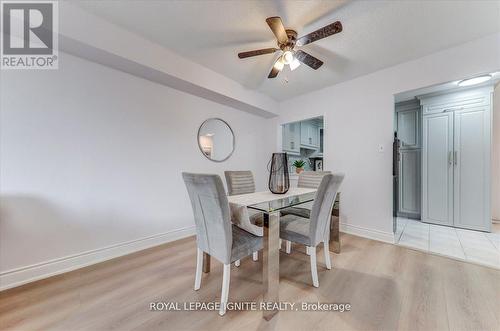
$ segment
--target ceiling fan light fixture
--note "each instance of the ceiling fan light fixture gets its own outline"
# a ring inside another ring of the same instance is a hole
[[[288,50],[283,53],[282,57],[284,64],[288,64],[289,65],[294,59],[293,53],[289,50]]]
[[[282,53],[276,60],[268,75],[268,79],[276,78],[283,69],[285,65],[289,65],[292,71],[301,65],[299,64],[304,64],[312,69],[317,70],[323,65],[322,61],[302,50],[294,50],[294,46],[299,46],[306,45],[338,33],[342,31],[342,25],[340,21],[332,23],[298,38],[296,30],[290,29],[285,29],[281,18],[276,16],[266,18],[267,24],[276,38],[278,48],[274,47],[242,52],[238,52],[238,57],[241,59],[278,52]]]
[[[293,71],[294,70],[300,66],[300,61],[296,58],[294,57],[293,61],[288,65],[290,65],[290,69]]]
[[[283,57],[280,57],[278,61],[275,62],[274,67],[276,70],[281,71],[284,67]]]
[[[478,84],[485,82],[491,79],[492,77],[492,75],[488,74],[487,75],[483,75],[475,77],[462,80],[458,82],[458,86],[462,87],[475,85]]]

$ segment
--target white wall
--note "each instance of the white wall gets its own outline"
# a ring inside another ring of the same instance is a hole
[[[389,68],[314,92],[288,100],[280,105],[280,116],[275,125],[320,115],[325,115],[325,143],[324,147],[325,169],[344,172],[346,176],[342,188],[341,211],[341,220],[344,231],[388,241],[392,241],[392,157],[394,94],[436,84],[464,78],[480,73],[496,71],[500,68],[500,34],[496,34],[472,42]],[[378,152],[379,144],[385,149],[383,153]],[[277,138],[279,148],[281,138],[279,134]]]
[[[500,221],[500,84],[497,85],[494,91],[493,110],[493,127],[492,131],[493,135],[492,152],[492,200],[491,204],[492,210],[492,218],[495,220]]]
[[[181,176],[182,171],[224,174],[223,170],[253,170],[258,188],[264,189],[266,182],[266,166],[272,147],[268,143],[274,136],[270,121],[224,106],[66,54],[61,53],[59,71],[1,71],[0,156],[0,287],[4,288],[16,283],[131,251],[193,233],[192,211]],[[220,117],[230,124],[236,136],[236,150],[230,159],[222,163],[209,162],[199,151],[196,134],[200,124],[209,117]]]

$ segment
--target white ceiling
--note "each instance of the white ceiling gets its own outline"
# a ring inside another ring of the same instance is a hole
[[[193,61],[209,68],[243,84],[247,88],[259,91],[279,100],[318,89],[363,75],[500,31],[500,1],[356,1],[352,2],[338,1],[187,1],[171,1],[80,1],[78,5],[89,11],[161,45]],[[342,22],[344,29],[341,33],[303,47],[303,49],[326,63],[316,72],[303,64],[291,73],[287,67],[276,79],[266,79],[277,54],[238,60],[237,52],[276,46],[274,36],[264,20],[271,16],[282,16],[285,27],[295,29],[300,36],[337,20]]]

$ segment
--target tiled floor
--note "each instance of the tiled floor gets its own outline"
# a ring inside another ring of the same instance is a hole
[[[500,235],[498,224],[493,225],[493,233],[488,233],[429,224],[414,220],[403,218],[398,218],[398,230],[396,234],[396,240],[399,245],[413,248],[480,264],[500,269]]]

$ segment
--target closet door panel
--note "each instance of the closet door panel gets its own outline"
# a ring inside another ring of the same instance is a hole
[[[422,166],[422,220],[426,222],[447,225],[453,225],[453,164],[452,160],[453,142],[453,113],[441,113],[439,114],[428,115],[423,117],[423,145]]]
[[[490,185],[489,181],[490,167],[490,113],[488,107],[476,107],[455,112],[454,143],[455,149],[454,194],[454,225],[457,227],[486,231],[490,231],[491,222],[490,211]]]

